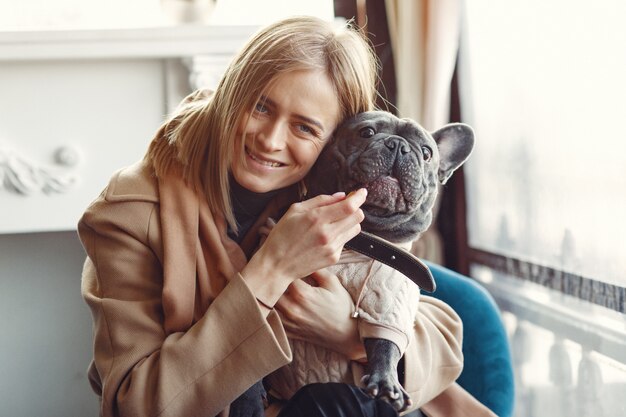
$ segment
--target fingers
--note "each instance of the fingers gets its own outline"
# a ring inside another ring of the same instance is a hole
[[[361,229],[361,223],[364,218],[363,211],[359,210],[353,214],[353,215],[335,223],[333,225],[336,229],[336,239],[343,249],[343,245],[351,239],[360,233]]]
[[[292,318],[295,314],[298,314],[294,311],[298,309],[298,305],[285,293],[277,302],[274,306],[283,320],[283,324],[287,329],[287,326],[291,324]]]
[[[360,232],[360,222],[365,218],[360,206],[364,203],[367,193],[364,188],[346,196],[342,193],[337,193],[331,196],[325,195],[300,203],[293,204],[269,234],[265,243],[255,255],[270,260],[265,264],[270,264],[274,272],[275,279],[283,279],[291,281],[307,276],[314,271],[334,264],[339,260],[344,244]]]
[[[294,204],[284,218],[302,218],[305,230],[304,232],[313,238],[316,244],[320,244],[326,247],[325,251],[318,253],[325,253],[331,262],[326,265],[319,265],[321,267],[333,264],[337,261],[345,243],[360,232],[360,224],[364,218],[364,212],[359,208],[364,202],[368,192],[364,189],[360,189],[343,198],[337,194],[333,196],[319,196],[312,199],[317,201],[311,205],[310,201]],[[310,210],[302,210],[308,207]]]
[[[280,317],[284,328],[289,338],[301,340],[306,340],[306,333],[305,331],[308,326],[307,315],[308,317],[307,308],[302,305],[302,294],[298,289],[298,284],[294,287],[290,286],[290,290],[284,294],[278,301],[275,306]],[[306,286],[307,284],[297,280],[296,282],[301,282],[301,284]]]
[[[276,305],[281,310],[290,316],[294,314],[300,314],[301,305],[309,299],[312,286],[300,279],[299,279],[292,282],[285,293],[281,296]]]
[[[307,210],[326,206],[342,200],[346,197],[344,192],[338,192],[332,195],[319,195],[313,198],[297,203],[302,209]]]
[[[320,213],[327,218],[329,222],[333,223],[334,222],[340,221],[350,216],[359,211],[360,206],[365,202],[367,195],[367,191],[364,187],[351,193],[341,201],[320,208]]]
[[[331,290],[337,287],[337,286],[341,286],[339,279],[335,274],[330,272],[326,270],[318,270],[309,276],[316,282],[319,287],[326,289]]]
[[[358,210],[360,206],[364,203],[367,195],[367,190],[362,188],[345,196],[345,193],[341,192],[336,193],[331,196],[327,195],[320,195],[308,200],[294,204],[297,210],[308,211],[316,209],[315,213],[327,222],[335,222],[349,216]]]
[[[302,294],[302,298],[306,298],[306,293],[311,287],[312,286],[301,279],[293,281],[288,289],[288,292],[293,295],[294,294]]]
[[[332,250],[335,257],[335,262],[337,261],[345,243],[357,235],[358,235],[361,230],[361,223],[365,218],[363,211],[357,208],[354,212],[342,218],[332,215],[337,220],[326,226],[323,240],[333,244],[333,248]],[[344,208],[349,206],[345,205]],[[345,202],[341,202],[342,205]]]

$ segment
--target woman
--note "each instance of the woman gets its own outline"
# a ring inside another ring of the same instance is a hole
[[[93,388],[101,398],[101,416],[186,416],[227,414],[228,405],[253,384],[291,359],[286,334],[331,348],[355,360],[365,357],[354,320],[350,319],[351,300],[336,278],[314,272],[336,262],[344,243],[359,232],[366,191],[318,197],[298,204],[298,186],[341,119],[373,108],[376,64],[370,49],[357,32],[310,18],[291,18],[262,29],[235,58],[212,96],[201,92],[192,95],[158,131],[144,160],[115,174],[104,192],[91,204],[79,222],[79,235],[88,255],[83,274],[82,293],[92,312],[94,323],[94,357],[88,373]],[[460,322],[448,306],[426,297],[416,321],[416,338],[405,356],[405,386],[417,407],[433,398],[453,382],[461,371]],[[259,250],[252,255],[259,225],[269,216],[289,207]],[[311,287],[298,279],[313,274],[320,287]]]

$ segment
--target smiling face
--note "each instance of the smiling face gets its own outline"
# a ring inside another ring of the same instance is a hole
[[[260,100],[251,111],[245,113],[239,122],[231,171],[238,184],[251,191],[261,193],[283,188],[295,183],[304,177],[313,165],[340,120],[340,106],[332,84],[325,72],[312,70],[290,72],[280,75],[262,96]]]

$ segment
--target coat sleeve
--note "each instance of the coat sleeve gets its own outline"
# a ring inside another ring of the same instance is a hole
[[[280,319],[274,311],[266,319],[244,281],[236,275],[211,304],[204,316],[185,332],[165,334],[162,307],[162,272],[158,254],[151,242],[151,231],[158,229],[158,205],[147,202],[107,202],[101,198],[89,208],[79,223],[79,234],[88,255],[82,276],[82,294],[92,312],[94,329],[94,357],[88,374],[92,386],[101,399],[100,415],[105,417],[120,416],[215,416],[248,387],[273,370],[289,362],[291,353]]]
[[[462,342],[462,321],[450,306],[438,299],[422,295],[420,301],[414,327],[414,337],[407,348],[404,357],[404,367],[405,371],[404,386],[413,401],[413,409],[421,406],[434,398],[454,383],[462,371],[463,365]]]

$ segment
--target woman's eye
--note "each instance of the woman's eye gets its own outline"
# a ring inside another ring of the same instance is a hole
[[[432,149],[427,146],[422,146],[422,152],[424,160],[424,161],[429,162],[432,157]]]
[[[360,130],[360,136],[363,138],[370,138],[374,136],[376,132],[375,132],[373,128],[369,127],[367,127]]]
[[[266,113],[268,110],[266,106],[262,103],[260,102],[255,105],[255,111],[259,113]]]
[[[315,132],[310,127],[306,125],[301,124],[297,126],[299,131],[300,131],[303,133],[310,134],[314,134]]]
[[[313,127],[309,125],[303,124],[297,124],[295,127],[297,131],[297,133],[308,138],[316,138],[321,139],[321,132]]]

